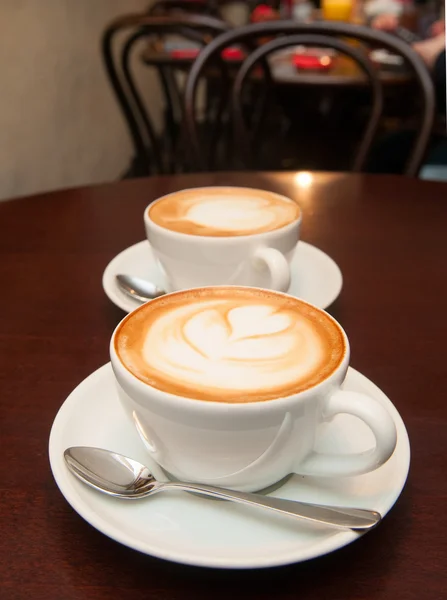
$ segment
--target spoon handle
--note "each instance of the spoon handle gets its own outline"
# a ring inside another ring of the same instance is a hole
[[[375,511],[364,509],[319,505],[283,499],[252,493],[226,490],[218,487],[172,482],[161,485],[160,491],[175,488],[248,505],[264,508],[287,516],[301,519],[315,523],[321,523],[340,528],[348,528],[359,531],[371,529],[381,521],[381,515]]]

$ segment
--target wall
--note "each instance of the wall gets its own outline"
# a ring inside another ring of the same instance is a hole
[[[0,74],[1,80],[0,103],[0,199],[65,187],[108,181],[118,178],[128,164],[131,154],[129,139],[121,115],[103,71],[100,52],[100,36],[106,24],[116,15],[144,10],[149,4],[148,0],[0,0]],[[147,68],[144,72],[145,90],[158,115],[160,107],[158,90]]]

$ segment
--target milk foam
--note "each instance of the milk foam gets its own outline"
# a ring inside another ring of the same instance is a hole
[[[138,377],[155,387],[194,398],[221,401],[242,402],[275,398],[314,385],[340,362],[344,347],[339,328],[326,317],[331,326],[327,328],[305,312],[301,313],[287,302],[270,301],[282,296],[273,294],[255,295],[249,291],[240,296],[231,288],[222,288],[215,294],[194,297],[194,291],[179,293],[185,298],[183,302],[173,302],[163,310],[162,305],[151,320],[150,302],[147,311],[148,320],[142,320],[143,327],[134,327],[135,339],[131,329],[119,337],[118,352],[125,365]]]
[[[199,226],[214,228],[236,232],[251,229],[256,230],[274,226],[283,215],[289,212],[289,206],[274,205],[270,202],[261,198],[249,198],[242,196],[237,196],[230,199],[224,196],[205,197],[196,204],[192,204],[183,217],[189,221]]]
[[[157,224],[165,228],[183,233],[207,236],[246,235],[274,230],[283,227],[299,218],[300,210],[296,203],[282,196],[265,191],[246,188],[201,188],[179,192],[161,199],[149,208],[149,216]]]

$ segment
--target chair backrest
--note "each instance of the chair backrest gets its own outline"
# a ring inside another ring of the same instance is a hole
[[[422,112],[414,145],[405,169],[405,174],[413,176],[417,173],[425,154],[431,133],[435,108],[435,101],[433,85],[428,71],[420,58],[409,45],[394,36],[365,27],[341,23],[318,22],[310,24],[301,24],[290,21],[276,21],[245,26],[222,34],[201,51],[189,74],[185,90],[185,125],[191,149],[192,167],[197,170],[207,170],[207,159],[198,135],[196,115],[196,97],[198,81],[210,65],[220,65],[222,76],[228,78],[228,67],[221,58],[222,51],[231,46],[242,46],[246,51],[246,58],[238,67],[231,90],[231,117],[236,143],[233,148],[241,155],[243,163],[250,167],[254,167],[253,150],[256,145],[256,135],[259,130],[259,121],[255,126],[251,141],[243,116],[241,105],[242,88],[255,66],[262,65],[264,73],[265,98],[274,81],[266,60],[269,55],[281,49],[302,44],[332,48],[354,60],[368,79],[372,93],[372,108],[362,141],[353,162],[353,171],[359,171],[363,169],[381,117],[383,104],[382,84],[372,63],[362,50],[346,43],[343,38],[354,39],[387,49],[403,57],[413,73],[421,94]],[[272,40],[257,46],[259,40],[272,38]],[[261,112],[265,113],[265,104]]]
[[[130,14],[116,19],[108,25],[102,37],[102,53],[105,67],[109,80],[125,119],[134,148],[136,171],[136,175],[147,175],[155,172],[162,173],[168,171],[154,124],[139,92],[131,68],[132,54],[137,42],[143,38],[150,39],[172,34],[202,45],[206,44],[217,35],[227,30],[228,26],[220,20],[211,17],[198,15],[178,15],[171,17],[154,17],[138,14]],[[123,32],[128,32],[127,37],[117,36]],[[119,37],[119,49],[115,40]],[[170,102],[169,95],[165,101]]]

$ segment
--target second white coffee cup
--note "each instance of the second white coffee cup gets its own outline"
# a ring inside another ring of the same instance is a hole
[[[263,190],[233,187],[210,187],[184,190],[164,196],[147,207],[144,213],[144,222],[147,236],[155,256],[166,275],[168,291],[175,291],[195,287],[215,285],[246,285],[286,292],[290,285],[290,263],[298,242],[302,218],[300,209],[294,201],[281,195]]]

